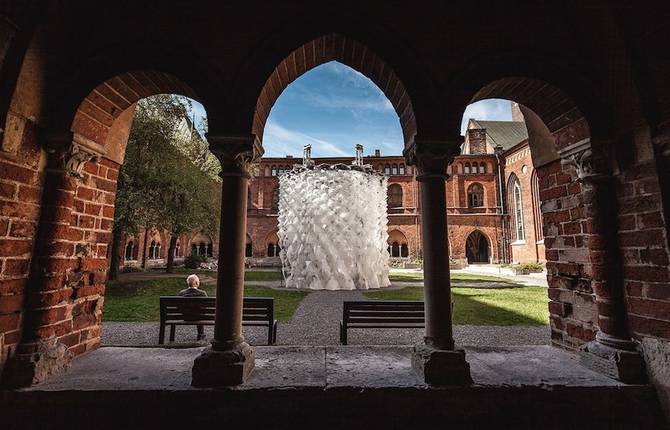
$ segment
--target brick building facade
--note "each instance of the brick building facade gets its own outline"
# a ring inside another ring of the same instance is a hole
[[[459,266],[470,263],[528,262],[545,261],[537,188],[537,176],[531,160],[527,134],[522,116],[520,121],[484,121],[470,120],[461,155],[457,156],[448,170],[446,190],[450,255],[454,264]],[[411,259],[422,256],[419,189],[420,183],[415,180],[416,170],[400,155],[383,155],[377,150],[374,155],[364,157],[364,162],[388,176],[388,215],[389,251],[393,259]],[[262,158],[250,183],[247,213],[247,257],[253,264],[266,265],[280,264],[277,249],[277,223],[279,187],[279,175],[303,161],[289,156],[278,158]],[[351,164],[353,157],[314,158],[315,164]]]

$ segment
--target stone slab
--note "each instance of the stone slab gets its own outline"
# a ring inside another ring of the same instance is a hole
[[[366,347],[354,346],[326,347],[326,379],[327,387],[404,387],[413,387],[423,385],[414,372],[411,366],[411,355],[412,347],[394,346],[370,346]]]

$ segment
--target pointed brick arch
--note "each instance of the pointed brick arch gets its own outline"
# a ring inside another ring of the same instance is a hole
[[[399,118],[405,142],[410,141],[416,133],[417,129],[415,116],[411,101],[406,89],[395,72],[375,53],[369,49],[363,44],[339,34],[329,34],[313,40],[293,51],[277,66],[266,82],[257,101],[252,128],[252,132],[262,141],[264,128],[272,107],[283,91],[289,84],[306,72],[322,64],[332,61],[338,61],[360,72],[371,80],[382,90],[393,106]]]
[[[197,100],[198,98],[194,91],[186,84],[170,74],[152,70],[144,71],[130,71],[111,78],[100,84],[87,95],[78,107],[72,123],[71,130],[76,133],[101,145],[105,144],[109,133],[115,122],[125,111],[141,99],[159,94],[179,94]]]

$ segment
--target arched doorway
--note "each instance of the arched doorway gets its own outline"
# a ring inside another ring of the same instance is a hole
[[[488,241],[484,234],[478,230],[474,230],[468,237],[466,241],[466,256],[469,264],[476,263],[489,263],[489,248]]]
[[[278,236],[276,231],[267,236],[266,243],[267,252],[266,255],[268,257],[279,257],[280,248]]]

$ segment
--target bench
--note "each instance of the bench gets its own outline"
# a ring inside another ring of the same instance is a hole
[[[351,328],[425,328],[424,301],[374,301],[347,301],[343,302],[343,317],[340,323],[340,343],[347,346],[347,330]]]
[[[160,317],[159,344],[163,344],[165,340],[165,329],[170,326],[170,342],[175,341],[176,326],[201,325],[213,326],[215,318],[215,297],[196,297],[160,296]],[[257,297],[244,297],[242,326],[268,326],[268,345],[272,345],[276,342],[277,330],[277,322],[274,318],[274,303],[273,298]]]

